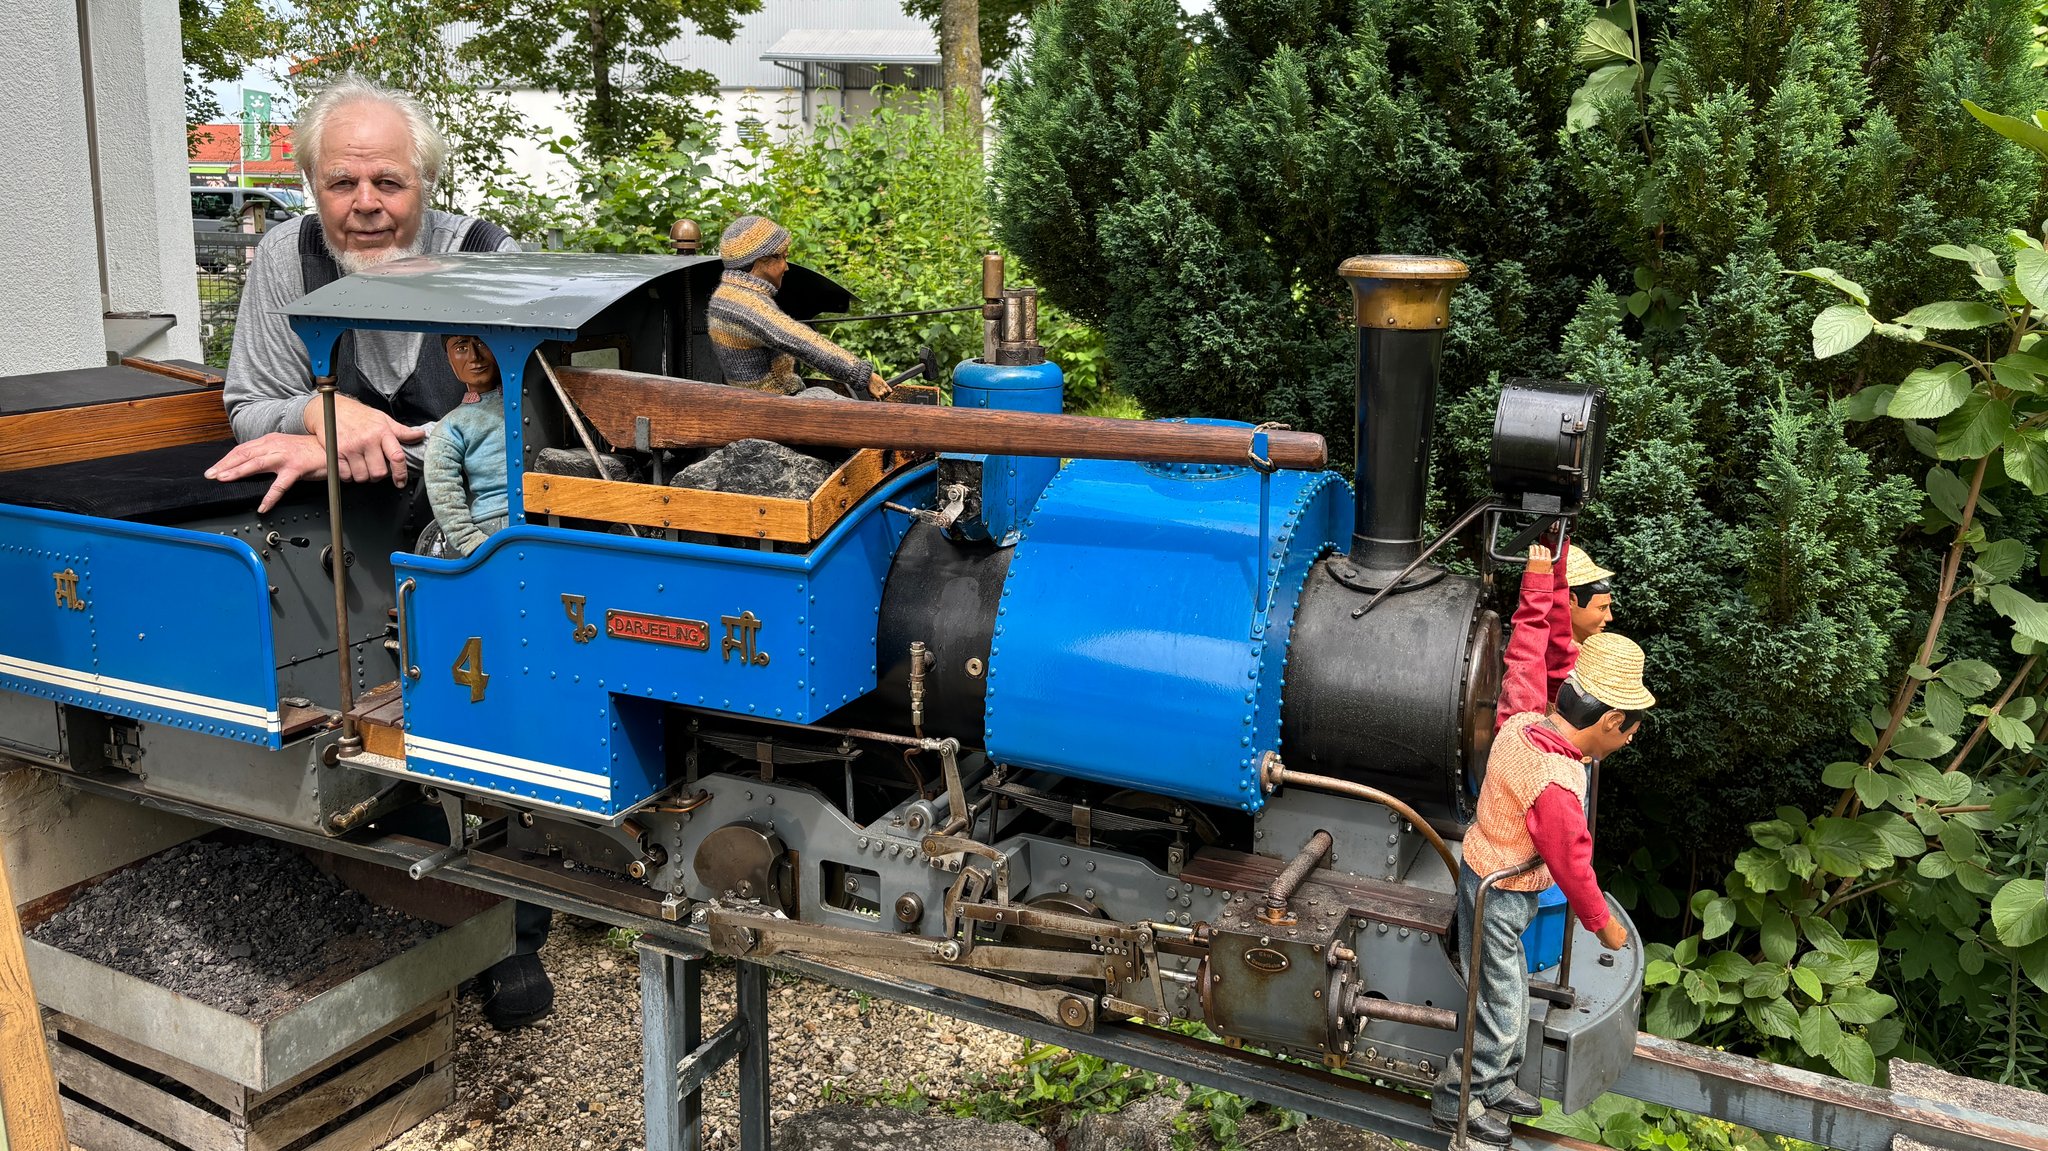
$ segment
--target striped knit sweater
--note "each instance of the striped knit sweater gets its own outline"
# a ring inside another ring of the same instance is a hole
[[[805,387],[795,370],[795,360],[800,359],[857,393],[875,372],[872,366],[786,315],[772,299],[776,287],[744,270],[725,270],[721,285],[709,301],[709,332],[728,385],[790,395]]]

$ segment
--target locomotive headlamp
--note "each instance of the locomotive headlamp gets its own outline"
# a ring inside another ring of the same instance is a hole
[[[1600,389],[1571,381],[1518,379],[1506,381],[1498,404],[1489,471],[1495,490],[1512,499],[1519,497],[1523,511],[1568,515],[1577,512],[1596,490],[1604,455],[1605,425],[1604,394]]]

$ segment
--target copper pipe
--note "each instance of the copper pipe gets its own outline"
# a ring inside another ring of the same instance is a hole
[[[1458,864],[1441,835],[1409,805],[1385,792],[1367,785],[1325,776],[1297,772],[1285,767],[1277,757],[1269,755],[1261,769],[1262,785],[1266,793],[1270,794],[1282,787],[1290,785],[1347,796],[1381,804],[1393,810],[1428,840],[1440,857],[1447,871],[1454,879],[1458,874]]]
[[[330,545],[330,575],[333,580],[337,659],[339,678],[339,708],[342,724],[342,736],[337,746],[339,754],[352,755],[360,752],[362,744],[352,714],[352,683],[350,675],[346,577],[347,567],[343,523],[337,435],[336,386],[331,375],[316,382],[321,402],[325,445]]]
[[[1299,853],[1274,880],[1263,897],[1263,906],[1259,913],[1261,919],[1267,923],[1278,924],[1294,922],[1289,907],[1291,899],[1306,879],[1328,856],[1333,846],[1333,837],[1325,830],[1317,830],[1305,843]]]
[[[1380,1020],[1447,1031],[1460,1031],[1459,1015],[1455,1012],[1446,1009],[1378,998],[1359,991],[1350,998],[1347,1013],[1361,1020],[1361,1029],[1365,1020]]]

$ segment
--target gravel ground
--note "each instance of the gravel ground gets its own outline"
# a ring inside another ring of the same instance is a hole
[[[316,869],[302,854],[268,840],[241,844],[201,841],[171,849],[79,893],[66,908],[29,932],[30,937],[238,1015],[264,1020],[436,934],[436,926],[375,905]]]
[[[557,989],[555,1013],[537,1026],[509,1034],[497,1033],[483,1020],[474,997],[465,997],[457,1007],[457,1102],[385,1146],[393,1151],[641,1151],[642,1138],[638,956],[599,927],[559,916],[542,957]],[[825,1106],[827,1085],[840,1100],[896,1096],[912,1082],[928,1095],[942,1097],[974,1089],[969,1076],[1000,1072],[1025,1048],[1022,1038],[810,981],[777,975],[770,987],[772,1121],[779,1125],[792,1115]],[[707,1151],[737,1151],[737,1070],[729,1066],[707,1084],[705,1130]],[[1260,1151],[1340,1148],[1344,1151],[1387,1151],[1389,1140],[1313,1121],[1303,1131],[1257,1140]],[[734,999],[734,968],[714,963],[706,969],[703,1011],[707,1034],[730,1017]]]

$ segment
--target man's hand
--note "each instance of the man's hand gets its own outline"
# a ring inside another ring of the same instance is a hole
[[[878,372],[871,374],[871,378],[867,385],[867,389],[871,397],[877,400],[885,400],[893,393],[893,389]]]
[[[1629,937],[1627,929],[1618,916],[1613,916],[1602,926],[1596,934],[1599,941],[1606,950],[1613,951],[1618,950],[1625,946]]]
[[[300,478],[322,478],[325,474],[325,449],[321,442],[312,436],[283,433],[271,433],[237,446],[204,473],[207,478],[228,482],[259,473],[275,473],[276,479],[259,504],[258,513],[268,512]]]
[[[350,481],[372,481],[390,478],[394,485],[404,486],[407,476],[404,445],[425,440],[426,429],[406,425],[349,397],[337,396],[335,403],[339,469],[342,479]],[[304,421],[309,432],[324,452],[324,425],[321,402],[317,396],[305,408]]]

